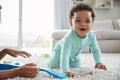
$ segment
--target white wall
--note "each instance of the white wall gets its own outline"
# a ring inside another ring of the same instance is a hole
[[[69,28],[69,20],[68,15],[69,17],[69,12],[72,6],[74,5],[73,0],[54,0],[55,2],[55,29],[64,29]],[[112,19],[114,20],[119,19],[120,19],[120,0],[113,0],[113,4],[114,2],[113,7],[114,8],[108,9],[94,9],[94,11],[96,16],[96,20]],[[85,2],[93,6],[93,9],[95,5],[95,0],[85,0]]]
[[[112,19],[117,20],[115,19],[120,19],[120,0],[115,0],[113,1],[114,5],[113,3],[113,8],[111,9],[106,10],[108,9],[100,10],[101,9],[96,10],[98,9],[93,10],[95,11],[96,19],[99,20],[97,19],[101,20],[108,19]]]
[[[94,9],[94,10],[96,17],[97,20],[112,19],[118,19],[119,18],[120,20],[120,0],[113,0],[113,8],[109,9]],[[94,7],[92,8],[95,8],[95,0],[85,0],[85,2]],[[73,0],[69,0],[70,3],[73,3]],[[70,8],[72,6],[71,4]]]

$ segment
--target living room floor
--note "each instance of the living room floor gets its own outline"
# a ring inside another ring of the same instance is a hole
[[[94,67],[94,61],[91,54],[89,53],[82,53],[81,56],[82,62],[81,60],[82,64],[82,68],[78,68],[72,69],[71,70],[76,76],[73,78],[68,78],[64,80],[120,80],[120,54],[112,53],[102,53],[103,63],[104,64],[107,66],[107,71],[99,70],[95,70]],[[38,66],[38,67],[42,68],[49,69],[46,64],[47,64],[47,63],[49,60],[49,58],[44,56],[33,55],[31,58],[22,58],[24,57],[12,58],[12,57],[7,55],[2,61],[17,61],[23,63],[29,63],[33,62],[37,64]],[[46,73],[44,72],[40,72],[38,76],[34,78],[22,78],[18,77],[10,79],[6,79],[9,80],[60,80],[55,78],[54,78]],[[53,70],[61,73],[60,69],[53,69]],[[91,72],[92,72],[92,76],[91,74],[85,74],[90,72]],[[82,75],[83,74],[85,75]]]

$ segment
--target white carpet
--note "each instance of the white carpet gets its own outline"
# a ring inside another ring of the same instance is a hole
[[[68,78],[64,80],[120,80],[120,54],[102,54],[103,58],[102,56],[103,60],[103,63],[106,64],[108,70],[107,71],[99,70],[95,70],[94,67],[94,61],[91,54],[87,54],[83,53],[81,59],[82,57],[82,68],[76,69],[71,69],[71,70],[75,75],[75,77],[73,78]],[[2,60],[7,61],[5,60],[9,61],[7,60],[12,61],[18,61],[26,63],[35,62],[33,63],[39,64],[37,65],[41,68],[47,68],[46,64],[48,60],[47,58],[44,58],[38,55],[35,56],[35,54],[33,57],[26,59],[25,59],[21,57],[19,57],[15,59],[16,58],[12,58],[9,56],[7,56]],[[22,78],[18,77],[11,79],[6,79],[9,80],[60,80],[55,78],[54,78],[46,73],[44,72],[40,72],[38,76],[34,78]],[[59,70],[54,70],[59,72],[61,71]],[[92,72],[92,74],[89,74],[89,72]]]

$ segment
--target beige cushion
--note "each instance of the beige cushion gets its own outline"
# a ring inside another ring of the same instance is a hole
[[[102,53],[120,53],[120,40],[99,40],[98,43]]]
[[[92,31],[95,33],[98,40],[120,40],[120,31],[118,30],[94,30],[96,31]]]
[[[120,31],[118,30],[98,30],[94,31],[98,40],[98,43],[102,53],[110,53],[108,52],[113,53],[119,53],[120,51]]]

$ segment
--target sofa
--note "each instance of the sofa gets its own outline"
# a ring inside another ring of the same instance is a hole
[[[120,53],[120,26],[118,24],[117,20],[100,20],[98,21],[99,20],[95,21],[94,22],[91,32],[92,30],[96,35],[98,42],[100,48],[102,53]],[[67,32],[69,29],[63,29],[61,30],[56,30],[52,33],[52,37],[51,46],[53,52],[53,50],[55,45],[60,39],[64,37],[64,36]],[[89,46],[87,49],[82,52],[86,53],[89,53],[90,51]]]

